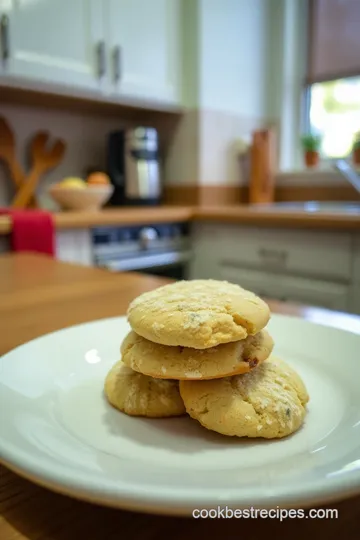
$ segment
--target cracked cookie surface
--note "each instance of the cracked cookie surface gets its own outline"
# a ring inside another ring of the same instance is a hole
[[[178,416],[185,414],[185,408],[179,392],[179,385],[177,381],[169,380],[157,380],[134,371],[119,361],[111,369],[107,375],[104,388],[106,397],[112,406],[129,415],[156,418]]]
[[[242,437],[260,437],[269,439],[285,437],[298,430],[303,423],[306,413],[306,404],[310,398],[301,377],[285,362],[271,355],[268,360],[247,374],[209,381],[180,381],[180,392],[188,414],[199,422],[206,428],[224,435]]]
[[[202,349],[213,347],[222,343],[227,343],[245,339],[249,335],[254,335],[266,326],[270,318],[270,311],[268,305],[253,293],[244,289],[239,286],[225,281],[207,280],[180,281],[161,287],[141,295],[131,302],[128,309],[127,316],[130,326],[136,333],[149,340],[159,344],[174,346],[181,346]]]
[[[267,330],[263,330],[254,336],[249,336],[244,340],[219,345],[206,349],[196,349],[178,346],[174,347],[154,343],[138,335],[133,330],[128,334],[121,345],[122,362],[134,370],[156,378],[193,380],[218,378],[241,373],[246,373],[268,358],[273,348],[273,341]]]

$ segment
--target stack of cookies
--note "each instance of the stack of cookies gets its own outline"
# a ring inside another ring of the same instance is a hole
[[[121,345],[121,359],[108,373],[105,383],[105,394],[113,406],[130,415],[153,417],[179,416],[186,413],[208,429],[229,436],[274,438],[286,436],[297,430],[303,422],[309,397],[302,381],[296,372],[285,363],[272,355],[274,342],[265,328],[270,318],[270,310],[267,304],[253,293],[231,283],[212,280],[189,280],[167,285],[141,295],[130,304],[127,315],[131,330]]]

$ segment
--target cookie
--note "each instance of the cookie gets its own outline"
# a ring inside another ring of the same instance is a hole
[[[144,293],[131,302],[128,309],[127,315],[130,326],[139,335],[155,343],[171,346],[180,346],[200,349],[204,349],[216,346],[220,344],[242,340],[249,335],[254,335],[266,326],[270,318],[270,311],[268,305],[253,293],[244,289],[239,286],[225,281],[207,280],[180,281],[160,287],[152,291]]]
[[[249,336],[244,340],[220,345],[207,349],[200,350],[182,347],[172,347],[154,343],[138,335],[132,331],[127,335],[121,346],[122,362],[136,371],[157,378],[185,380],[212,379],[242,373],[246,373],[268,358],[273,348],[273,340],[265,329],[254,336]]]
[[[180,381],[180,392],[188,414],[199,422],[206,428],[224,435],[242,437],[260,437],[268,439],[285,437],[298,430],[303,423],[306,413],[306,404],[309,398],[305,385],[298,374],[288,365],[280,359],[271,356],[268,360],[247,374],[210,381]]]
[[[178,416],[185,414],[185,408],[179,392],[179,385],[177,381],[163,380],[157,380],[132,370],[119,361],[111,369],[106,377],[104,389],[107,398],[111,405],[123,412],[132,416],[142,416],[152,418],[156,418]]]

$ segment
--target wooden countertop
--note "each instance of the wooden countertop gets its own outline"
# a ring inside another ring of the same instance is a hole
[[[331,520],[305,520],[291,519],[281,522],[277,520],[247,520],[241,523],[237,520],[200,520],[154,516],[104,508],[77,501],[51,492],[28,482],[0,465],[0,540],[75,540],[84,539],[107,540],[121,538],[148,540],[165,538],[175,540],[198,540],[200,536],[213,534],[217,538],[234,538],[240,534],[250,540],[257,540],[262,536],[298,540],[324,535],[329,540],[334,540],[344,536],[348,540],[358,539],[358,515],[360,508],[360,496],[328,506],[339,510],[339,518]],[[130,274],[111,274],[103,270],[76,266],[58,262],[40,255],[9,255],[0,256],[0,323],[1,331],[0,354],[44,333],[94,319],[124,314],[128,304],[136,295],[167,282],[163,279]],[[323,320],[336,327],[349,328],[360,334],[360,318],[326,311],[270,302],[271,311],[296,315],[314,321]]]
[[[250,225],[262,227],[280,227],[284,226],[298,228],[360,230],[360,214],[334,213],[275,210],[268,211],[252,208],[246,205],[236,205],[232,206],[202,207],[185,207],[169,206],[114,209],[107,209],[97,212],[60,212],[54,214],[55,225],[57,229],[71,229],[110,225],[124,225],[184,221],[206,221]],[[12,220],[10,216],[0,216],[0,235],[12,233]]]
[[[145,207],[114,209],[106,209],[96,212],[61,212],[53,214],[56,229],[66,229],[87,228],[96,226],[117,225],[133,225],[159,222],[166,222],[187,221],[192,218],[193,212],[191,207],[182,207],[163,206],[159,207]],[[12,227],[12,218],[9,216],[0,216],[0,234],[10,234]]]
[[[264,227],[287,227],[317,229],[333,229],[360,230],[360,214],[332,213],[285,210],[270,210],[258,209],[244,205],[240,206],[209,207],[205,207],[194,209],[192,217],[195,221],[206,221],[223,223],[240,224]]]

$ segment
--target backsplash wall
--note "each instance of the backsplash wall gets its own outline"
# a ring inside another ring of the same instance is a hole
[[[247,182],[240,165],[234,144],[237,138],[249,137],[252,131],[271,122],[271,119],[246,117],[222,111],[198,109],[188,109],[174,130],[174,125],[165,123],[160,117],[154,125],[159,130],[165,157],[164,177],[166,187],[199,186],[204,190],[209,186],[244,186]],[[44,193],[40,198],[41,205],[50,209],[55,209],[54,204],[46,195],[46,186],[67,176],[83,176],[88,167],[104,167],[106,155],[106,140],[108,133],[112,130],[131,126],[130,122],[121,118],[105,117],[41,108],[10,105],[2,105],[0,109],[0,114],[6,118],[15,133],[18,160],[29,173],[27,151],[30,139],[39,130],[49,131],[52,138],[60,137],[65,140],[67,147],[64,159],[56,169],[48,173],[40,184],[38,191]],[[348,183],[333,171],[321,172],[314,172],[280,174],[276,179],[277,186],[331,186],[348,188]],[[7,206],[11,201],[14,191],[5,165],[0,162],[0,206]],[[354,198],[352,193],[345,192],[333,195],[337,198]]]
[[[104,167],[106,154],[106,137],[111,130],[126,127],[126,122],[120,118],[104,117],[70,113],[61,111],[20,106],[6,105],[0,107],[0,115],[5,117],[15,133],[17,157],[23,168],[28,174],[29,170],[28,148],[31,138],[38,131],[49,131],[52,140],[57,137],[64,139],[67,145],[64,158],[57,168],[47,174],[39,186],[38,192],[44,192],[49,184],[60,180],[66,176],[83,176],[87,167]],[[0,206],[9,205],[14,192],[7,169],[4,164],[0,161]],[[42,205],[52,208],[52,203],[46,196],[42,196],[40,200]]]
[[[229,186],[244,185],[248,184],[248,171],[244,170],[242,166],[237,143],[239,139],[250,143],[252,132],[265,127],[271,123],[268,119],[259,117],[242,115],[214,109],[204,109],[200,111],[200,179],[199,183],[203,185],[212,185],[221,184]]]
[[[264,118],[249,117],[221,110],[209,109],[201,109],[189,109],[184,113],[169,147],[166,163],[166,172],[167,186],[221,185],[228,186],[244,185],[248,182],[240,163],[236,143],[238,139],[244,139],[250,141],[252,132],[270,123]]]

